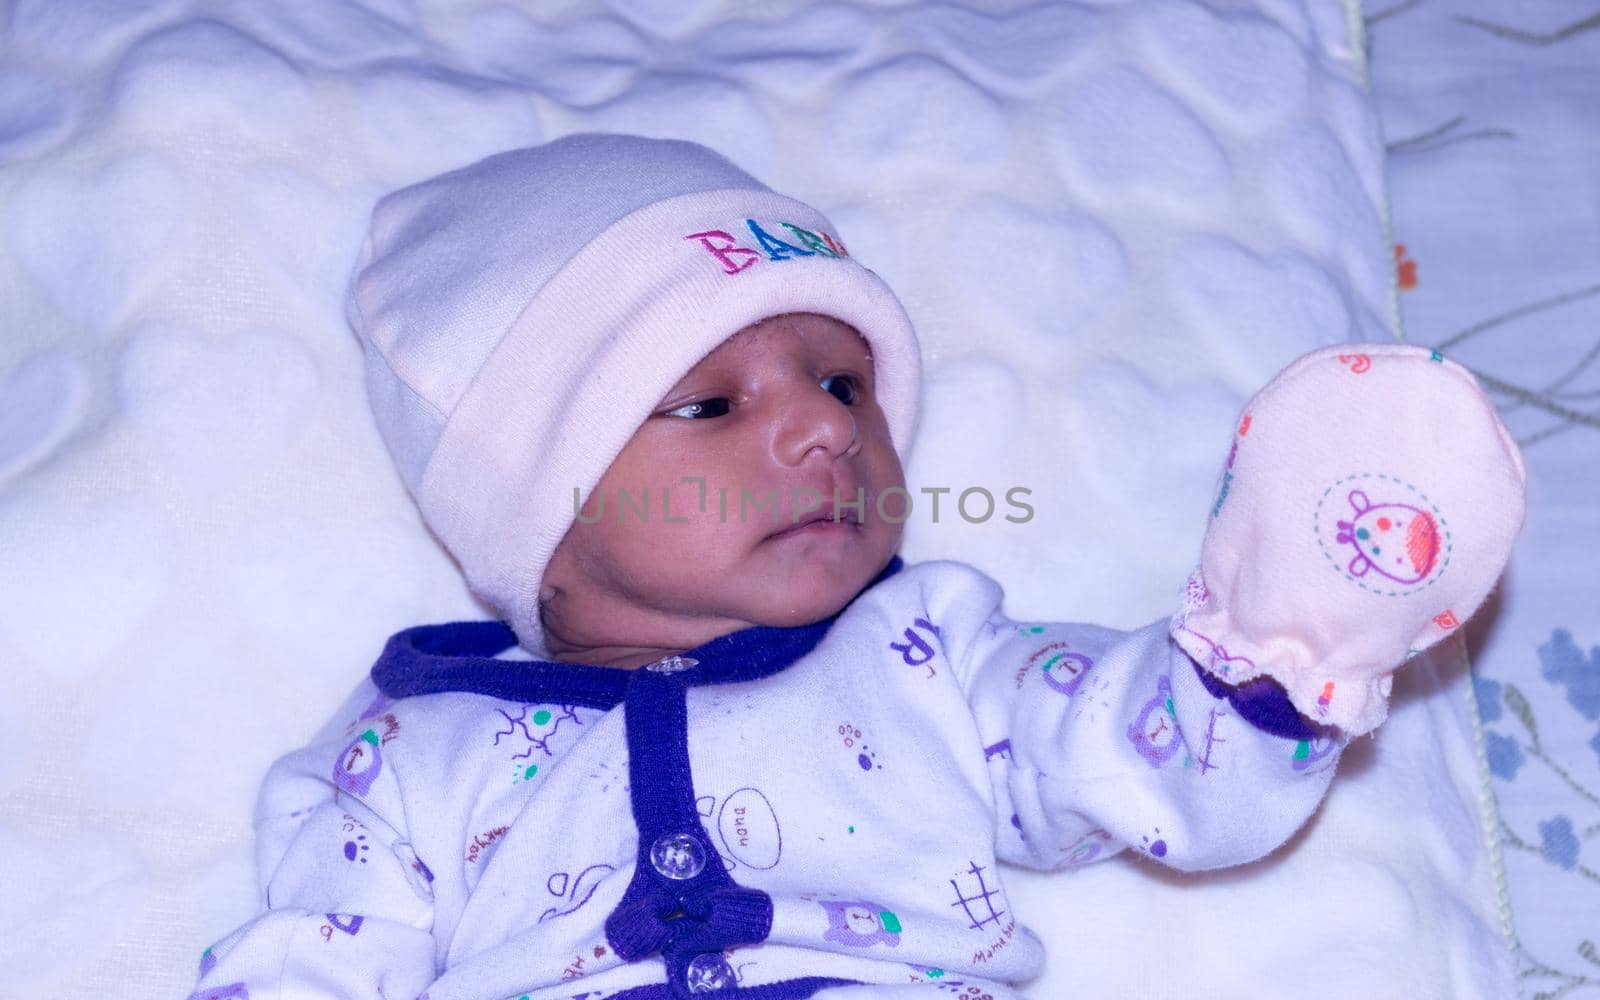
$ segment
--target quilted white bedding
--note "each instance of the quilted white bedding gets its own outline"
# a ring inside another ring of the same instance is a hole
[[[362,675],[391,631],[414,623],[483,616],[410,506],[367,413],[358,345],[343,324],[340,298],[372,204],[382,192],[504,149],[593,128],[697,139],[831,215],[857,256],[896,286],[921,331],[928,363],[926,415],[909,472],[914,485],[1032,489],[1031,523],[914,522],[905,556],[965,558],[1008,584],[1012,615],[1134,626],[1176,610],[1237,408],[1280,365],[1318,344],[1396,336],[1381,149],[1364,78],[1358,13],[1328,0],[1177,0],[1072,4],[638,0],[509,4],[477,0],[15,0],[0,35],[0,864],[0,998],[182,997],[201,949],[256,911],[249,822],[257,782],[272,758],[304,741]],[[1052,951],[1034,997],[1500,997],[1512,990],[1512,965],[1494,895],[1465,672],[1452,646],[1401,673],[1389,723],[1349,751],[1324,809],[1290,845],[1258,865],[1187,878],[1126,856],[1056,878],[1008,874],[1018,907]]]

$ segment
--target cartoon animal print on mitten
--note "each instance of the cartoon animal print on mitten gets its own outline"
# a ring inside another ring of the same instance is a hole
[[[1440,535],[1438,524],[1429,512],[1409,504],[1397,502],[1373,503],[1363,490],[1353,490],[1347,495],[1353,510],[1353,521],[1337,521],[1337,543],[1352,545],[1356,552],[1347,565],[1350,574],[1358,577],[1374,571],[1400,584],[1422,583],[1439,563]]]

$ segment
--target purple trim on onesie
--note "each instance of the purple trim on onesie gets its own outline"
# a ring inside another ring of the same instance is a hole
[[[392,636],[370,672],[379,691],[393,699],[445,692],[469,692],[511,701],[573,705],[606,710],[620,703],[627,684],[628,672],[605,667],[534,660],[522,661],[496,659],[495,655],[517,645],[512,629],[500,621],[469,621],[408,628]]]
[[[1235,686],[1217,679],[1191,660],[1203,685],[1214,698],[1225,698],[1245,721],[1265,732],[1285,739],[1306,740],[1330,733],[1331,727],[1322,726],[1307,719],[1296,710],[1283,687],[1271,677],[1261,676]]]
[[[625,703],[632,809],[640,838],[633,881],[605,924],[607,937],[617,955],[628,962],[661,952],[675,993],[689,996],[690,963],[704,955],[719,958],[723,949],[762,942],[771,930],[773,904],[767,893],[739,886],[729,875],[698,814],[687,746],[687,678],[697,667],[661,673],[648,667],[632,671]]]
[[[443,692],[471,692],[511,701],[571,705],[610,710],[623,702],[633,671],[560,661],[498,659],[496,655],[516,645],[516,638],[510,627],[499,621],[469,621],[408,628],[392,635],[370,674],[382,693],[394,699]],[[787,628],[758,626],[725,635],[681,654],[684,659],[698,660],[698,667],[685,673],[685,683],[693,686],[754,680],[780,671],[813,650],[838,615],[805,627]],[[897,555],[862,593],[901,571],[903,562]]]
[[[695,995],[713,1000],[720,997],[736,997],[740,1000],[805,1000],[821,990],[833,987],[860,984],[855,981],[824,977],[806,977],[757,986],[703,992]],[[653,984],[627,990],[612,996],[610,1000],[673,1000],[674,995],[666,984]]]

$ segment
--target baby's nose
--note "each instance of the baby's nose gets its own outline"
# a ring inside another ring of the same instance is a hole
[[[812,453],[819,450],[829,459],[859,451],[856,421],[849,407],[819,386],[813,386],[809,392],[797,393],[797,397],[786,406],[775,440],[776,455],[787,464],[800,464]]]

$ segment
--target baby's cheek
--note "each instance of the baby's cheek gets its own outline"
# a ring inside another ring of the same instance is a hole
[[[896,530],[908,520],[912,507],[912,501],[909,491],[902,485],[897,484],[880,489],[874,495],[866,497],[865,514],[873,519],[896,526]]]
[[[684,477],[693,480],[687,483],[681,482],[665,488],[658,488],[666,499],[663,514],[663,524],[672,524],[700,520],[706,512],[715,513],[717,504],[711,488],[704,481],[703,477]]]

